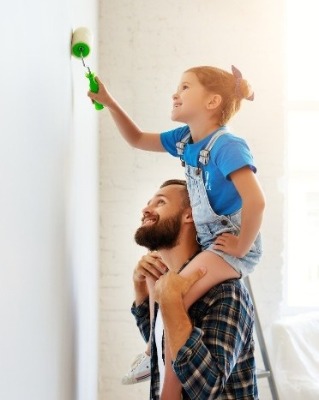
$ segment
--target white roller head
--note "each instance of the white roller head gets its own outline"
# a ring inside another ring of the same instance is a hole
[[[78,27],[73,33],[72,37],[71,50],[73,55],[80,58],[81,57],[87,57],[90,52],[90,47],[92,43],[93,39],[93,38],[92,34],[88,28],[84,27]]]

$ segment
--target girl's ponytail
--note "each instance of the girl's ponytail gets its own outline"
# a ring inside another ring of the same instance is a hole
[[[244,98],[250,101],[254,101],[254,93],[251,88],[247,81],[242,78],[242,75],[240,71],[233,65],[231,66],[232,70],[232,73],[235,79],[235,96],[240,100]]]

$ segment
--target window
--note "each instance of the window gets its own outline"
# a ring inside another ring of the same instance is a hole
[[[287,161],[286,165],[287,181],[287,239],[286,252],[287,274],[287,306],[319,307],[319,55],[317,43],[319,36],[318,9],[318,0],[286,0],[286,72],[286,97],[287,101],[286,120],[287,134],[286,138],[287,148]]]

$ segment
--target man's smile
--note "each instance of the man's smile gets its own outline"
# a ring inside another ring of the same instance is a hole
[[[146,216],[142,218],[142,226],[155,224],[157,222],[158,218],[159,217],[151,216]]]

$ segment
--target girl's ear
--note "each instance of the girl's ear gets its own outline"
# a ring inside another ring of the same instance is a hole
[[[218,94],[213,94],[209,97],[207,107],[209,109],[214,109],[218,108],[222,101],[222,97]]]

